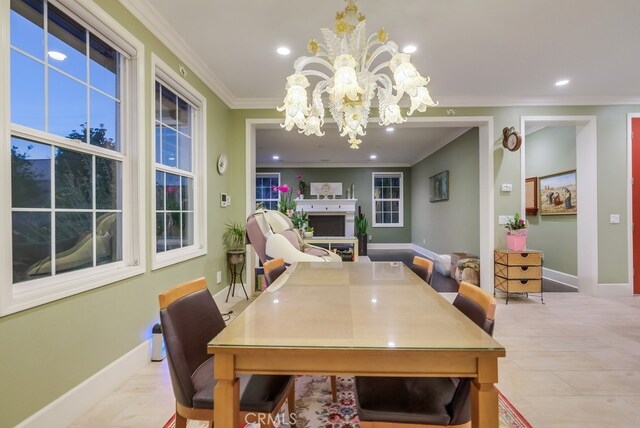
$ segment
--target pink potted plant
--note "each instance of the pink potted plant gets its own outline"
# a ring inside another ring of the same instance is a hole
[[[507,248],[511,251],[524,251],[526,247],[526,243],[528,228],[528,220],[521,218],[518,212],[516,212],[513,218],[504,226],[507,231]]]

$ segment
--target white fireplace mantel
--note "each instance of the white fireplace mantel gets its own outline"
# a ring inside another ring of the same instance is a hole
[[[354,236],[355,215],[357,199],[296,199],[297,211],[303,211],[311,215],[345,215],[345,231],[344,236],[349,237]]]

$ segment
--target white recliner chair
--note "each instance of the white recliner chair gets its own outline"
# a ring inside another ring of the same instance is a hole
[[[291,220],[285,215],[278,211],[260,209],[253,213],[247,220],[247,240],[251,243],[263,264],[268,260],[276,258],[283,258],[286,264],[304,261],[313,262],[341,262],[342,260],[340,256],[326,249],[304,243],[299,234],[293,227]]]

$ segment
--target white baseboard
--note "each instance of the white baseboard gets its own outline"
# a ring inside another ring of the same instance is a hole
[[[63,427],[68,425],[97,404],[120,385],[150,362],[151,354],[151,340],[147,340],[130,351],[41,409],[17,425],[18,428],[38,428]]]
[[[542,268],[542,274],[543,278],[551,280],[577,289],[578,287],[578,278],[577,276],[561,272],[546,268]]]
[[[416,252],[432,260],[436,260],[436,258],[438,254],[432,251],[422,247],[415,244],[411,244],[411,249]]]
[[[596,285],[596,289],[594,295],[598,297],[629,297],[634,295],[632,285],[629,283],[601,283]]]
[[[367,246],[368,249],[390,249],[394,250],[401,249],[411,249],[411,243],[368,243]]]

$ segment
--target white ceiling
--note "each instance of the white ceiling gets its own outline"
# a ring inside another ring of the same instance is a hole
[[[445,106],[553,104],[603,104],[640,103],[640,57],[638,53],[640,5],[639,0],[392,0],[359,0],[358,5],[366,15],[369,33],[384,27],[399,45],[414,43],[418,48],[412,60],[422,73],[431,77],[430,91]],[[274,107],[284,95],[285,76],[291,74],[293,61],[299,56],[307,55],[306,44],[310,38],[321,38],[320,27],[333,27],[335,13],[344,7],[344,0],[182,0],[120,0],[173,49],[189,68],[211,86],[231,108]],[[287,57],[278,56],[274,50],[281,45],[289,46],[293,53]],[[554,82],[565,77],[572,82],[564,87],[555,87]]]

